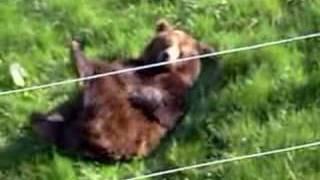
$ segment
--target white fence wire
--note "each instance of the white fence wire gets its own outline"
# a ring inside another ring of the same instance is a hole
[[[320,36],[320,32],[310,34],[281,40],[268,42],[254,45],[237,48],[210,53],[201,55],[193,56],[185,58],[178,59],[174,61],[157,63],[152,64],[148,65],[131,68],[124,69],[110,72],[103,73],[85,77],[65,80],[51,83],[18,89],[5,91],[0,92],[0,96],[19,93],[30,91],[58,86],[77,82],[90,80],[107,76],[115,75],[128,72],[137,71],[145,69],[162,66],[169,64],[183,62],[192,60],[205,58],[215,56],[228,54],[245,51],[262,48],[270,46],[278,45],[306,39],[315,38]]]
[[[227,163],[229,163],[242,160],[250,159],[273,155],[277,154],[282,153],[299,150],[309,148],[315,147],[320,145],[320,141],[316,141],[316,142],[309,143],[301,145],[293,146],[280,149],[278,149],[257,153],[240,156],[229,158],[213,161],[186,166],[178,168],[161,171],[148,174],[131,178],[125,179],[126,180],[136,180],[149,178],[166,175],[175,173],[188,170],[199,168],[207,167],[215,165],[219,165]]]

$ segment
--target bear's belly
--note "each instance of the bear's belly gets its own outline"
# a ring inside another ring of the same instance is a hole
[[[115,75],[114,77],[104,78],[104,82],[100,82],[109,86],[100,87],[97,92],[99,95],[97,103],[90,107],[90,111],[84,112],[84,118],[81,122],[81,129],[85,132],[83,137],[88,145],[87,151],[94,156],[101,158],[123,159],[127,159],[133,156],[145,156],[159,144],[160,140],[168,130],[162,126],[155,120],[148,117],[140,110],[133,107],[128,99],[128,84],[121,81],[123,78]]]

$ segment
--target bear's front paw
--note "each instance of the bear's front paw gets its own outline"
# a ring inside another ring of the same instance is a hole
[[[133,104],[142,108],[144,108],[149,111],[153,111],[161,105],[162,99],[162,94],[158,89],[150,87],[146,87],[132,92],[129,97],[129,99]]]

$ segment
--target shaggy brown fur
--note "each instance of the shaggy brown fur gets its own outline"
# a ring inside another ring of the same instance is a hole
[[[173,64],[157,68],[108,76],[83,82],[79,95],[74,100],[60,106],[46,115],[34,114],[33,119],[33,126],[36,132],[45,139],[63,148],[79,152],[89,157],[101,159],[127,159],[133,156],[146,156],[157,146],[164,135],[173,128],[184,113],[184,99],[188,91],[200,74],[200,61],[197,59],[189,62]],[[210,49],[197,41],[183,31],[176,29],[166,22],[161,20],[156,27],[156,33],[140,58],[135,61],[107,63],[88,61],[77,42],[72,42],[71,54],[75,62],[79,76],[83,77],[112,71],[144,64],[165,61],[173,61],[178,58],[188,57],[208,52]]]

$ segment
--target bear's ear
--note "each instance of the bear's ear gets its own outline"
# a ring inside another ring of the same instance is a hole
[[[163,19],[160,19],[156,24],[156,31],[157,33],[170,30],[173,29],[173,26],[167,21]]]

